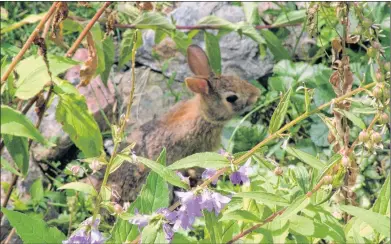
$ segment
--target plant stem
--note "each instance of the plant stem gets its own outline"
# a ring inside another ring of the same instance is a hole
[[[45,24],[52,15],[56,9],[58,2],[54,2],[51,7],[47,13],[39,23],[35,29],[31,34],[20,51],[9,66],[7,70],[1,78],[1,85],[3,85],[6,81],[8,77],[14,69],[25,53],[29,48],[33,42],[35,38],[39,33],[44,26]]]
[[[68,51],[65,56],[67,57],[71,57],[78,47],[84,38],[95,23],[103,13],[107,7],[112,3],[110,2],[106,2],[97,12],[91,20],[86,26],[75,42],[73,43],[71,47]]]
[[[135,88],[135,66],[136,50],[136,46],[137,36],[135,32],[133,40],[132,59],[132,69],[131,76],[132,84],[130,96],[125,115],[123,119],[120,119],[120,124],[119,131],[116,135],[123,135],[124,130],[131,113],[131,108],[133,104]],[[115,136],[113,134],[114,142],[114,147],[113,152],[108,163],[105,171],[104,178],[101,185],[99,194],[97,198],[97,201],[93,217],[93,222],[95,220],[100,208],[101,198],[101,196],[106,185],[110,174],[110,170],[115,158],[117,154],[117,152],[121,142],[121,140],[116,140]]]

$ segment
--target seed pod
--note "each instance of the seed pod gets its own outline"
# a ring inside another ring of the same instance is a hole
[[[381,142],[382,139],[380,134],[377,132],[373,132],[371,136],[371,138],[372,142],[376,144],[380,142]]]
[[[342,158],[342,164],[345,168],[350,166],[350,161],[349,157],[345,156]]]
[[[364,143],[368,141],[370,137],[369,138],[369,134],[365,131],[361,131],[359,135],[359,141]]]
[[[283,169],[282,168],[278,166],[278,168],[277,166],[274,170],[274,174],[277,176],[281,176],[283,173]]]
[[[386,62],[384,65],[384,67],[385,71],[389,72],[390,70],[391,63],[390,62]]]
[[[380,71],[379,69],[377,73],[376,71],[376,75],[375,75],[377,83],[378,82],[384,82],[384,76]]]
[[[389,122],[389,117],[387,113],[382,113],[379,118],[380,125],[381,124],[385,124]]]
[[[381,87],[379,86],[377,86],[373,88],[372,93],[375,98],[380,99],[381,99],[382,95],[383,95],[383,91]]]

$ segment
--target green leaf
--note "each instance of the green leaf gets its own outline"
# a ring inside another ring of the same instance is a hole
[[[206,51],[212,70],[218,75],[222,74],[221,73],[221,58],[219,42],[218,38],[216,36],[205,31],[204,34],[205,43],[206,47]]]
[[[218,29],[234,30],[236,31],[237,27],[236,25],[226,20],[213,15],[211,15],[203,18],[196,24],[199,25],[206,25],[216,27],[220,28]]]
[[[364,130],[366,129],[366,126],[363,120],[352,113],[348,111],[336,108],[334,108],[334,110],[341,114],[350,120],[355,125]]]
[[[104,41],[103,39],[102,45],[104,53],[104,57],[105,64],[104,69],[100,74],[101,79],[103,83],[107,86],[107,84],[110,72],[112,67],[114,63],[115,53],[115,48],[114,43],[112,37],[107,37]]]
[[[233,197],[243,198],[252,199],[258,202],[274,205],[281,206],[288,206],[289,204],[289,202],[285,199],[281,197],[271,193],[259,191],[255,191],[257,192],[241,192],[234,195]]]
[[[20,236],[24,243],[48,243],[46,244],[62,243],[62,241],[66,239],[65,235],[55,227],[50,227],[41,219],[34,217],[18,212],[9,210],[5,208],[0,209],[5,215],[11,224],[16,230],[16,233]]]
[[[51,79],[48,73],[46,65],[41,56],[34,55],[20,61],[16,67],[16,71],[19,75],[19,78],[16,83],[16,91],[15,96],[23,100],[27,100],[38,94]],[[49,65],[53,77],[54,77],[64,72],[75,65],[80,63],[68,58],[51,55],[49,53],[48,58]]]
[[[22,174],[17,171],[7,160],[2,157],[0,157],[1,163],[1,168],[2,168],[12,173],[21,177],[22,177]]]
[[[242,6],[246,17],[247,22],[252,25],[256,25],[259,24],[259,19],[258,8],[257,3],[253,2],[242,2]]]
[[[281,60],[286,59],[290,60],[291,59],[290,55],[287,50],[286,50],[282,44],[281,40],[270,31],[263,29],[265,30],[260,30],[261,33],[263,38],[264,38],[267,45],[267,46],[270,50],[274,56],[275,60],[277,61]]]
[[[138,208],[139,212],[143,214],[151,214],[155,211],[160,208],[168,207],[169,203],[169,192],[167,184],[161,176],[155,172],[150,172],[147,178],[146,183],[143,187],[139,194],[139,196],[132,205],[131,212],[134,208]],[[159,165],[163,167],[166,165],[165,159],[166,157],[166,152],[164,149],[157,160]]]
[[[309,191],[308,182],[310,182],[310,177],[307,170],[304,166],[300,165],[296,165],[296,166],[290,169],[293,173],[293,176],[298,185],[302,190],[303,194],[305,194]]]
[[[183,54],[186,55],[188,46],[191,45],[192,41],[184,32],[178,31],[174,31],[173,33],[172,31],[171,37],[174,41],[178,50]]]
[[[174,30],[175,26],[170,23],[164,16],[159,13],[155,12],[144,12],[132,23],[139,29],[151,29],[155,30],[157,29]]]
[[[143,43],[142,34],[141,36],[141,31],[137,30],[126,30],[122,35],[122,40],[120,45],[119,60],[118,68],[121,69],[126,63],[130,61],[132,55],[134,32],[136,32],[137,37],[136,48],[139,48]],[[158,31],[160,30],[155,30]]]
[[[103,142],[101,133],[98,125],[94,118],[89,111],[83,96],[74,94],[59,94],[59,101],[56,112],[56,120],[63,126],[63,130],[68,133],[71,139],[75,144],[84,154],[87,158],[100,156],[103,149]]]
[[[229,166],[231,164],[230,163],[226,157],[217,153],[207,152],[203,153],[197,153],[184,158],[179,160],[168,166],[168,169],[173,170],[175,170],[195,167],[208,168],[218,169]]]
[[[141,214],[151,214],[160,208],[168,207],[169,203],[169,193],[168,186],[164,179],[155,172],[151,171],[148,176],[145,183],[142,188],[137,198],[128,210],[128,213],[134,213],[136,207]],[[121,243],[126,241],[133,240],[138,234],[138,226],[132,225],[127,221],[120,219],[118,219],[113,228],[111,232],[112,236],[110,240],[116,243]],[[161,166],[165,166],[166,151],[164,149],[157,160]]]
[[[316,146],[323,147],[328,146],[329,144],[327,140],[328,133],[329,131],[328,127],[324,124],[320,122],[316,123],[311,124],[311,126],[309,132],[312,141]]]
[[[1,129],[0,127],[1,134],[4,134],[16,136],[25,137],[35,140],[42,144],[47,145],[48,144],[44,137],[40,133],[26,116],[15,110],[5,105],[1,105]]]
[[[223,217],[218,221],[221,221],[232,220],[248,222],[253,223],[257,223],[262,221],[261,219],[250,212],[245,210],[234,210],[236,211],[229,212],[224,213]]]
[[[313,221],[314,220],[301,216],[296,215],[289,219],[289,229],[295,233],[305,236],[313,236],[315,232],[315,225]]]
[[[151,223],[144,228],[141,235],[141,243],[149,244],[162,243],[170,243],[165,239],[165,235],[163,231],[162,226],[160,222],[154,222],[152,223]]]
[[[6,26],[3,28],[1,28],[1,32],[0,33],[3,34],[19,28],[26,24],[31,24],[39,21],[44,17],[46,13],[42,13],[40,14],[32,14],[27,16],[23,19],[10,25]]]
[[[98,58],[98,65],[96,70],[96,74],[98,74],[102,73],[105,69],[105,53],[103,49],[103,34],[101,30],[100,25],[99,23],[95,23],[91,29],[90,31],[93,37],[94,43],[95,41],[96,54]]]
[[[37,203],[41,201],[43,199],[44,195],[44,191],[42,181],[39,177],[37,180],[36,179],[32,185],[31,184],[30,192],[32,200]]]
[[[289,106],[290,104],[290,99],[292,92],[292,88],[290,88],[284,95],[281,99],[280,102],[274,112],[271,119],[269,127],[269,134],[272,134],[279,130],[279,129],[283,123]]]
[[[355,216],[359,219],[360,219],[370,225],[374,230],[387,237],[390,237],[390,218],[381,214],[357,207],[353,206],[341,205],[340,208],[341,210],[346,212],[351,215]]]
[[[155,34],[154,41],[155,45],[158,45],[167,35],[167,33],[165,31],[158,29],[155,30]]]
[[[289,154],[299,159],[303,162],[309,165],[314,168],[319,170],[323,169],[326,165],[326,163],[307,153],[299,150],[295,148],[291,147],[287,147],[286,150]]]
[[[243,22],[239,22],[237,25],[237,29],[243,34],[249,37],[255,41],[259,44],[265,44],[267,43],[263,37],[260,34],[254,27]]]
[[[304,21],[306,17],[306,11],[305,9],[301,9],[299,10],[291,11],[287,13],[281,13],[279,17],[277,18],[273,24],[274,26],[278,25],[291,24],[300,23]]]
[[[310,198],[305,195],[303,195],[295,200],[291,205],[289,205],[283,213],[277,217],[279,220],[288,220],[293,216],[295,215],[300,211],[304,209],[308,206],[310,202]]]
[[[205,229],[208,234],[209,232],[209,236],[212,243],[222,243],[222,227],[220,223],[218,223],[218,219],[214,212],[210,212],[206,210],[203,211],[203,212],[205,220]]]
[[[378,213],[385,215],[389,215],[390,211],[390,176],[389,174],[381,189],[377,199],[376,200],[373,206],[372,211]]]
[[[58,188],[59,190],[63,190],[68,189],[77,191],[81,192],[95,196],[98,194],[94,187],[91,185],[86,183],[80,182],[70,182],[72,183],[68,183]]]
[[[29,167],[29,157],[28,146],[28,142],[27,138],[15,136],[4,134],[3,137],[5,145],[12,158],[23,176],[27,176],[28,171]]]
[[[156,173],[165,180],[173,185],[183,188],[188,189],[188,186],[183,182],[180,179],[175,173],[166,167],[160,164],[146,158],[141,157],[137,157],[139,161]],[[131,162],[133,160],[128,156],[127,155],[127,160]]]

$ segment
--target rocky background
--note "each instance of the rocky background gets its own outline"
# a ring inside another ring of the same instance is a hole
[[[163,113],[176,102],[174,94],[180,94],[180,99],[185,99],[191,96],[184,85],[184,78],[191,74],[186,61],[186,57],[175,48],[175,44],[171,39],[167,38],[158,45],[154,44],[154,31],[146,29],[143,33],[143,45],[138,49],[136,61],[137,65],[135,69],[136,77],[136,84],[135,101],[133,105],[131,119],[128,130],[135,126],[143,123]],[[48,167],[46,163],[58,161],[65,167],[66,163],[76,158],[77,150],[66,133],[61,129],[61,125],[55,120],[55,108],[58,101],[54,99],[47,111],[40,128],[42,134],[57,144],[52,148],[46,148],[39,144],[33,144],[29,173],[26,179],[18,182],[16,192],[22,196],[28,197],[28,190],[35,179],[42,176],[37,164],[41,164],[44,169],[49,171],[56,169]],[[268,51],[265,57],[260,56],[258,43],[245,36],[241,37],[235,32],[223,36],[220,41],[223,74],[233,73],[246,80],[260,80],[270,75],[272,71],[274,62],[272,54]],[[79,88],[80,93],[84,95],[88,106],[101,128],[102,132],[109,129],[102,113],[103,111],[111,122],[113,117],[117,118],[128,98],[130,91],[131,71],[128,63],[120,72],[114,64],[107,87],[106,88],[98,76],[86,87]],[[185,2],[183,3],[175,3],[175,7],[167,14],[167,18],[175,19],[177,25],[194,25],[202,18],[209,15],[215,15],[235,23],[246,19],[242,8],[225,2]],[[301,30],[301,26],[287,28],[290,33],[284,44],[289,50],[293,50]],[[300,58],[307,52],[312,43],[304,33],[299,42],[295,55]],[[76,86],[80,80],[79,71],[81,67],[74,67],[65,74],[65,79]],[[87,60],[87,49],[80,49],[74,54],[74,59],[82,61]],[[167,69],[163,70],[163,62],[153,58],[153,52],[159,53],[163,60],[170,60]],[[193,43],[205,48],[203,35],[199,34],[193,38]],[[260,14],[268,8],[277,7],[273,4],[265,2],[258,4]],[[1,171],[1,181],[11,182],[11,176],[10,172]],[[36,113],[32,109],[27,115],[34,123],[37,119]],[[112,141],[106,138],[105,146],[109,153],[112,149]],[[12,160],[6,150],[2,155],[8,160]],[[171,76],[175,81],[170,85],[166,84]],[[5,194],[1,192],[2,201]],[[118,62],[118,52],[115,60]]]

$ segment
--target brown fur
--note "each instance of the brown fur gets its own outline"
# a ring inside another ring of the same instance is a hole
[[[211,73],[206,55],[199,46],[191,45],[188,50],[188,58],[190,67],[196,76],[191,78],[192,86],[188,88],[198,93],[192,99],[178,103],[165,114],[159,118],[156,118],[142,125],[134,131],[127,139],[127,144],[136,142],[135,150],[138,155],[155,160],[158,156],[165,146],[167,153],[167,160],[168,164],[172,163],[182,158],[198,152],[215,151],[219,148],[221,134],[224,124],[237,115],[242,113],[252,105],[257,99],[259,95],[259,90],[246,81],[234,76],[216,76]],[[147,174],[147,170],[141,165],[137,166],[129,163],[124,163],[120,168],[109,177],[109,185],[121,195],[121,202],[135,200]],[[233,95],[237,96],[237,100],[233,103],[227,102],[227,97]],[[205,81],[207,81],[208,88],[205,90]],[[211,74],[207,78],[205,74]]]

